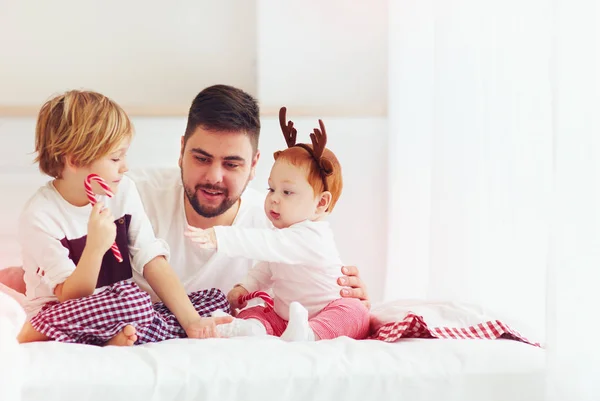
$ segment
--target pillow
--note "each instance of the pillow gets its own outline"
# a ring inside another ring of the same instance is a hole
[[[0,349],[8,349],[5,347],[18,346],[16,338],[21,328],[25,322],[26,316],[25,312],[19,301],[7,293],[2,289],[0,293]],[[24,299],[24,295],[14,292],[16,294]]]
[[[471,305],[454,302],[449,302],[417,300],[398,300],[396,301],[386,302],[373,305],[371,311],[371,324],[376,331],[380,326],[389,322],[397,321],[403,319],[409,312],[423,317],[431,327],[464,327],[477,325],[483,321],[492,320],[492,317],[481,308]]]
[[[25,294],[26,289],[25,284],[23,278],[24,270],[19,266],[15,267],[9,267],[0,269],[0,284],[4,284],[4,285],[21,294]]]
[[[21,328],[25,321],[26,316],[24,311],[17,301],[3,291],[0,291],[0,374],[2,385],[0,385],[0,400],[11,400],[20,399],[22,382],[24,375],[25,358],[24,354],[25,350],[19,346],[16,338]],[[24,295],[15,292],[15,294]]]

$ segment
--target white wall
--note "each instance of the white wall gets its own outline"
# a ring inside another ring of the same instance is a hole
[[[258,92],[264,111],[272,115],[284,103],[293,110],[304,115],[385,116],[387,111],[387,22],[388,0],[357,1],[337,0],[296,0],[292,1],[258,0],[257,16],[258,42]]]
[[[85,88],[99,91],[115,99],[131,114],[157,116],[171,115],[184,116],[192,99],[201,88],[217,83],[226,83],[240,87],[260,98],[265,114],[275,115],[282,102],[296,115],[359,116],[385,116],[387,97],[387,0],[358,1],[330,0],[294,0],[282,2],[275,0],[182,0],[170,3],[156,0],[108,0],[100,2],[69,0],[38,1],[34,0],[1,0],[0,8],[0,115],[9,113],[33,116],[44,100],[54,93],[72,88]]]
[[[375,301],[381,299],[385,261],[386,162],[387,123],[385,118],[324,118],[331,148],[336,152],[344,170],[345,189],[339,202],[330,218],[343,260],[359,267]],[[19,247],[16,238],[17,218],[22,205],[47,178],[39,174],[36,166],[32,164],[35,118],[0,118],[0,243],[0,268],[20,263]],[[139,118],[132,119],[137,132],[128,155],[130,168],[157,167],[176,168],[179,154],[180,137],[185,130],[186,118]],[[257,176],[250,186],[264,191],[272,162],[272,153],[285,146],[277,119],[267,117],[262,120],[263,125],[260,146],[262,157],[258,167]],[[294,120],[300,135],[310,132],[318,118],[295,118],[288,111],[288,117]],[[364,151],[368,143],[368,151]]]
[[[185,114],[191,101],[200,88],[216,83],[227,82],[256,94],[256,34],[255,1],[230,1],[186,0],[169,3],[153,0],[107,0],[103,2],[71,0],[58,0],[49,2],[29,0],[2,0],[0,4],[0,46],[2,50],[0,66],[0,106],[15,105],[38,107],[53,93],[73,88],[86,88],[96,90],[112,97],[130,111],[135,112],[142,110],[150,114],[173,113]]]

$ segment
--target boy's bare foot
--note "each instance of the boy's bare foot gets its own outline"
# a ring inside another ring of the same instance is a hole
[[[49,341],[50,338],[43,334],[35,330],[31,324],[28,322],[25,323],[17,337],[17,341],[20,343],[36,342],[41,341]]]
[[[123,346],[133,346],[138,339],[135,328],[131,325],[127,325],[116,335],[104,345]]]

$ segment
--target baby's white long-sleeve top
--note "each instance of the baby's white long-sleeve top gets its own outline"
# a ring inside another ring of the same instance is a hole
[[[274,297],[274,308],[279,317],[289,320],[289,304],[294,301],[300,302],[308,311],[309,318],[314,316],[332,301],[340,298],[340,287],[337,283],[343,264],[340,258],[329,223],[324,221],[304,221],[283,229],[272,228],[262,229],[243,228],[232,226],[214,226],[217,243],[217,252],[225,254],[230,257],[237,257],[253,259],[260,262],[248,272],[247,276],[240,284],[250,292],[272,288]]]

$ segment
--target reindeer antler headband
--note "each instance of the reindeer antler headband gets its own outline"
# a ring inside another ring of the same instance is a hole
[[[293,126],[293,122],[291,121],[286,122],[286,107],[281,107],[279,114],[279,118],[281,129],[287,144],[288,148],[296,146],[305,149],[312,157],[317,164],[323,181],[325,191],[329,191],[326,177],[333,173],[333,166],[332,162],[323,156],[323,154],[327,140],[327,136],[323,122],[319,119],[320,130],[316,127],[310,135],[313,148],[303,143],[296,144],[297,131]]]

